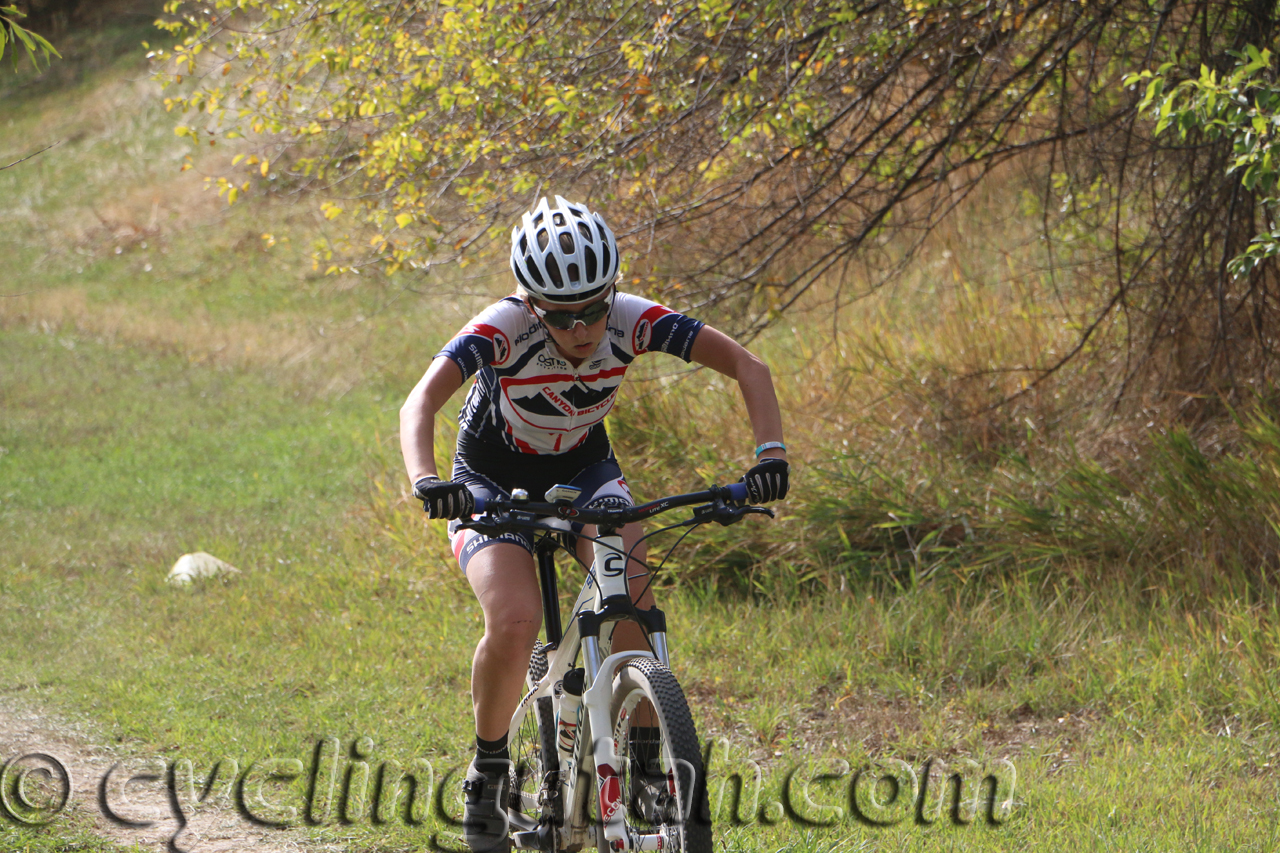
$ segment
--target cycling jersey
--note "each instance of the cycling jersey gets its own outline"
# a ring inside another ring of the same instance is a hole
[[[561,454],[583,445],[594,427],[601,424],[616,400],[618,387],[634,357],[650,351],[666,352],[690,362],[693,342],[704,324],[644,298],[617,292],[608,319],[606,333],[594,353],[575,367],[561,354],[539,320],[521,299],[513,296],[502,299],[476,316],[436,355],[450,358],[461,369],[464,379],[476,376],[458,419],[462,431],[486,441],[528,454]]]

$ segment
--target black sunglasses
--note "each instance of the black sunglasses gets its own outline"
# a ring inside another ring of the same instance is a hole
[[[611,290],[609,294],[605,299],[594,303],[579,312],[573,312],[562,310],[544,310],[529,302],[535,313],[545,324],[562,331],[572,330],[579,321],[586,326],[593,325],[609,313],[615,292]]]

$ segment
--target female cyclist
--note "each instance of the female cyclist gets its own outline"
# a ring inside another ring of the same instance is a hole
[[[785,498],[789,474],[779,409],[769,370],[760,360],[723,333],[651,301],[615,290],[619,261],[614,235],[599,215],[557,196],[553,206],[545,198],[513,229],[510,264],[517,281],[516,293],[484,309],[439,352],[400,410],[402,452],[414,492],[430,518],[456,519],[472,515],[475,494],[494,496],[522,487],[537,501],[554,484],[580,487],[579,506],[631,505],[632,499],[603,424],[627,368],[638,355],[659,350],[709,367],[738,381],[757,444],[756,463],[744,477],[753,503]],[[477,750],[465,783],[464,839],[476,852],[510,849],[504,805],[509,785],[508,723],[517,705],[542,617],[532,535],[507,534],[493,538],[449,525],[453,551],[482,608],[486,628],[473,657],[472,690]],[[457,447],[449,480],[440,478],[433,453],[434,416],[471,376],[476,377],[460,414]],[[614,651],[647,648],[638,626],[624,621],[615,628]],[[628,567],[639,608],[654,605],[643,567],[634,562]],[[639,524],[630,524],[620,532],[627,550],[640,560],[646,558]],[[585,563],[592,559],[591,542],[581,537],[575,547]]]

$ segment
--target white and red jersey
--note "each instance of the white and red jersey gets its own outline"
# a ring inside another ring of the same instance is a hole
[[[635,356],[654,351],[667,352],[689,362],[693,341],[704,324],[642,297],[617,292],[608,318],[606,334],[594,353],[576,367],[563,357],[535,314],[518,297],[510,296],[488,307],[464,327],[437,356],[451,358],[466,377],[476,377],[459,417],[460,428],[476,437],[530,454],[560,454],[582,445],[592,428],[602,423],[614,403],[622,379]]]

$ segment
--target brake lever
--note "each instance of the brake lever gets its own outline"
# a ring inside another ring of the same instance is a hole
[[[694,519],[702,523],[714,521],[722,526],[728,526],[736,523],[749,514],[765,514],[772,518],[776,516],[772,510],[766,507],[745,505],[740,506],[727,504],[722,501],[718,501],[694,509]]]
[[[499,522],[497,518],[485,514],[479,517],[466,520],[460,520],[458,524],[458,530],[464,530],[469,529],[485,535],[493,536],[500,535],[500,531],[497,528]]]

